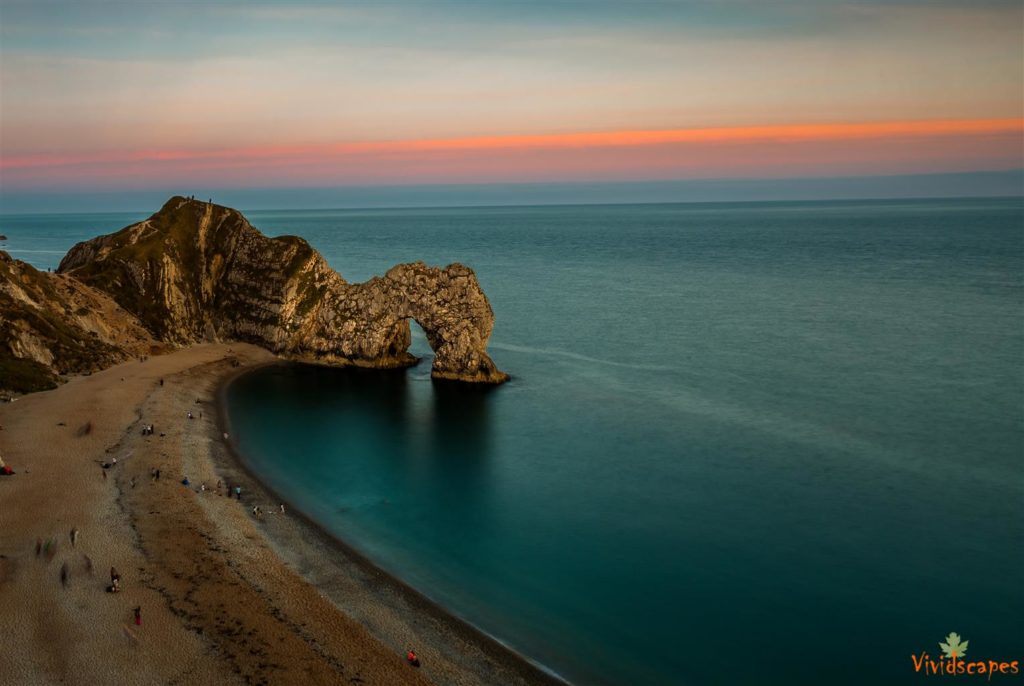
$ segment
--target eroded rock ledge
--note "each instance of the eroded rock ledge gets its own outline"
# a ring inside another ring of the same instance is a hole
[[[173,197],[154,215],[123,230],[76,244],[63,259],[56,275],[43,274],[8,258],[6,278],[0,280],[0,293],[23,295],[21,283],[30,272],[32,283],[53,279],[80,293],[79,300],[92,293],[104,302],[112,301],[124,311],[115,317],[134,324],[121,335],[101,337],[107,358],[128,357],[155,344],[183,345],[206,341],[243,341],[257,344],[285,357],[328,364],[391,367],[411,365],[417,360],[407,351],[411,340],[409,319],[420,323],[435,354],[432,371],[434,378],[496,384],[509,379],[486,354],[495,316],[471,268],[455,263],[441,269],[418,262],[395,266],[384,275],[360,284],[349,284],[303,239],[292,236],[269,238],[258,231],[236,210],[182,197]],[[71,313],[56,293],[45,308],[59,319]],[[103,322],[80,317],[75,326],[90,338]],[[47,366],[55,362],[41,346],[31,358]]]

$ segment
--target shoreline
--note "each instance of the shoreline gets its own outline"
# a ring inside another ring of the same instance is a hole
[[[329,557],[346,565],[353,565],[372,578],[374,583],[385,586],[387,595],[396,594],[417,613],[428,615],[432,621],[441,624],[446,632],[457,636],[461,642],[476,645],[486,656],[520,678],[522,683],[558,686],[571,686],[569,681],[543,665],[536,662],[442,605],[392,573],[376,564],[351,544],[329,531],[292,501],[282,496],[258,477],[236,444],[227,409],[227,397],[231,385],[240,378],[268,366],[311,366],[303,361],[283,359],[241,368],[221,379],[215,395],[217,427],[220,434],[228,433],[229,439],[220,443],[224,454],[211,456],[220,471],[224,471],[224,461],[228,461],[245,476],[249,491],[271,496],[269,501],[285,504],[288,513],[309,536],[318,540],[330,551]],[[263,531],[280,555],[280,549],[296,545],[294,541],[269,530]],[[327,594],[341,611],[345,612],[338,599]],[[382,643],[389,637],[370,631]],[[291,551],[294,556],[302,551]]]
[[[16,403],[0,404],[0,453],[16,474],[0,478],[0,635],[9,649],[0,663],[0,683],[156,683],[425,685],[566,684],[382,570],[295,510],[253,518],[251,506],[282,503],[248,471],[241,457],[224,441],[223,392],[230,381],[263,365],[288,363],[255,346],[236,343],[197,345],[75,377],[56,389],[22,396]],[[222,480],[243,487],[241,502],[213,484]],[[121,575],[120,593],[108,593],[107,569]],[[423,661],[420,670],[408,665],[403,656],[412,647]],[[156,425],[153,436],[141,431],[149,424]]]

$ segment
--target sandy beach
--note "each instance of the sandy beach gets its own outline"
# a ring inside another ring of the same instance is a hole
[[[561,683],[452,616],[311,524],[289,505],[282,515],[279,500],[250,476],[226,439],[217,392],[232,375],[276,359],[261,348],[238,344],[209,344],[124,364],[0,406],[0,454],[17,474],[0,478],[0,666],[0,683],[151,684],[241,683],[258,684],[522,684]],[[403,658],[410,646],[422,658],[422,668],[412,668]],[[113,568],[120,578],[118,594],[108,592]],[[266,514],[255,518],[254,505]]]

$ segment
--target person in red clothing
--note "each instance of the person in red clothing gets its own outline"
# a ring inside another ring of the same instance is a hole
[[[415,667],[419,667],[420,663],[419,659],[414,651],[410,649],[407,653],[407,660],[411,665]]]

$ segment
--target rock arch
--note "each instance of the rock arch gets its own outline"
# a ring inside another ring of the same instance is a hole
[[[354,364],[373,368],[411,365],[409,318],[420,324],[435,355],[431,374],[436,378],[499,384],[509,378],[489,358],[485,350],[494,324],[494,313],[471,268],[455,263],[441,269],[418,262],[399,265],[362,284],[349,284],[303,239],[293,236],[265,237],[236,210],[175,196],[150,218],[120,231],[75,245],[61,263],[60,271],[109,294],[126,310],[136,315],[157,339],[178,345],[207,340],[238,340],[254,343],[291,358],[333,364]]]
[[[435,378],[492,383],[501,383],[509,378],[494,365],[485,349],[495,322],[493,312],[472,270],[458,263],[439,268],[416,262],[393,267],[382,277],[377,277],[361,284],[347,284],[336,300],[322,308],[314,341],[304,340],[298,347],[308,349],[311,342],[332,343],[339,357],[380,366],[398,366],[412,363],[415,359],[407,352],[412,339],[409,321],[413,320],[421,327],[434,354],[432,374]]]

